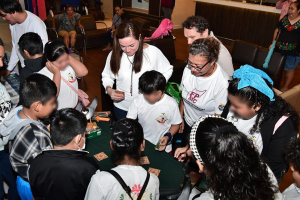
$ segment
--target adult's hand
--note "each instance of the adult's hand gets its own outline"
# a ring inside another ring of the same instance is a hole
[[[114,89],[113,89],[109,87],[108,89],[107,87],[107,92],[109,96],[110,96],[113,101],[120,101],[124,99],[125,98],[123,94],[117,94]]]
[[[272,47],[272,43],[269,47],[270,50]]]
[[[188,145],[186,146],[181,148],[177,148],[175,152],[174,157],[178,159],[179,162],[182,162],[186,160],[187,158],[192,156],[192,154],[191,150],[190,150]]]
[[[83,25],[80,24],[79,27],[81,29],[85,28],[83,26]]]

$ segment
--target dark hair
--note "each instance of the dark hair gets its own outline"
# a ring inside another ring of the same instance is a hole
[[[139,161],[140,157],[140,147],[143,142],[144,138],[144,135],[142,126],[136,120],[130,119],[122,119],[115,123],[112,130],[112,135],[111,137],[112,145],[114,149],[115,153],[114,159],[116,163],[117,163],[123,160],[126,155],[132,159],[138,161]]]
[[[295,5],[297,8],[298,11],[300,8],[300,1],[298,0],[296,1],[291,3],[290,6],[291,4],[295,4]]]
[[[249,107],[256,106],[260,104],[261,108],[259,109],[257,117],[254,126],[250,129],[250,134],[254,134],[259,129],[259,125],[270,118],[272,116],[280,116],[289,115],[292,120],[297,124],[299,124],[299,115],[292,106],[283,99],[274,93],[275,101],[270,101],[269,97],[262,93],[258,90],[252,87],[248,86],[238,90],[238,86],[240,79],[238,78],[229,81],[228,92],[230,94],[239,97],[241,101],[245,102]],[[271,90],[273,86],[266,80],[265,81]]]
[[[37,54],[43,54],[43,43],[40,36],[37,34],[32,32],[28,32],[24,34],[23,34],[19,40],[18,44],[21,52],[22,53],[23,53],[25,49],[31,56],[33,56]]]
[[[68,9],[68,8],[72,8],[74,12],[74,7],[72,5],[68,5],[66,8],[66,12]]]
[[[166,80],[164,76],[159,72],[154,70],[150,71],[148,71],[143,74],[139,79],[139,89],[141,93],[146,94],[150,94],[154,91],[160,91],[164,92],[166,88]]]
[[[51,139],[54,146],[65,146],[71,142],[77,135],[81,135],[83,136],[86,130],[87,122],[86,116],[82,113],[72,108],[67,108],[59,110],[56,114],[54,118],[51,123],[50,128]]]
[[[121,10],[122,8],[123,7],[118,4],[117,3],[114,7],[114,8],[119,7]]]
[[[19,94],[20,92],[20,99],[21,105],[22,105],[27,108],[31,108],[29,107],[35,102],[40,101],[44,106],[46,102],[47,102],[52,98],[56,96],[57,92],[57,88],[54,82],[49,78],[43,75],[39,74],[32,74],[21,84]]]
[[[121,13],[121,17],[120,15],[122,22],[124,22],[131,19],[129,14],[127,13],[123,13],[122,15]]]
[[[16,12],[20,13],[24,11],[23,10],[21,4],[16,0],[1,0],[0,3],[0,10],[1,10],[5,13],[7,13],[12,14]]]
[[[208,172],[208,178],[210,181],[211,189],[214,199],[223,199],[221,200],[238,199],[248,200],[256,199],[273,200],[275,196],[273,194],[279,190],[270,180],[267,166],[260,158],[259,154],[255,149],[253,143],[243,133],[233,129],[235,128],[233,124],[221,118],[207,118],[199,124],[196,135],[196,145],[199,153],[204,163],[205,168]],[[216,135],[218,129],[223,126],[231,126],[234,128],[226,130],[217,138]]]
[[[287,161],[293,164],[295,170],[299,172],[300,172],[300,138],[299,138],[297,139],[296,139],[290,143],[286,150],[286,153]]]
[[[4,44],[1,38],[0,39],[0,46],[3,46],[4,48]]]
[[[60,41],[56,41],[54,42],[50,42],[46,43],[45,48],[45,55],[46,59],[52,62],[55,61],[61,56],[66,53],[68,54],[69,53],[68,49],[64,43]]]
[[[192,44],[189,50],[189,54],[196,56],[206,57],[209,62],[215,61],[219,60],[218,59],[220,48],[220,42],[216,39],[213,37],[212,37],[208,36],[210,37],[195,40]]]
[[[126,21],[122,23],[121,23],[116,30],[113,44],[113,48],[110,62],[111,70],[115,76],[116,75],[118,74],[120,68],[123,51],[120,46],[119,39],[122,39],[131,36],[135,38],[137,40],[139,40],[139,47],[135,54],[133,62],[134,64],[133,69],[135,73],[141,72],[140,71],[142,66],[143,60],[143,39],[141,31],[138,27],[137,25],[130,21]]]
[[[187,20],[183,22],[183,28],[190,29],[191,29],[195,28],[197,32],[202,33],[200,34],[204,33],[204,32],[207,28],[209,32],[210,27],[208,21],[204,18],[200,16],[189,16]]]

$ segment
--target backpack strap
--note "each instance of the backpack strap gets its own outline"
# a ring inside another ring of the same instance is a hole
[[[114,176],[117,180],[128,195],[130,198],[130,199],[134,200],[133,199],[131,196],[131,190],[129,186],[127,185],[126,184],[122,178],[116,171],[112,170],[108,170],[105,172],[107,172]],[[137,200],[141,200],[148,184],[149,182],[150,177],[150,173],[148,172],[147,171],[147,176],[143,186],[141,190],[137,199]]]
[[[114,176],[116,179],[120,184],[125,191],[132,200],[133,200],[131,196],[131,188],[127,185],[126,184],[122,178],[118,173],[113,170],[108,170],[105,172],[107,172]]]
[[[142,188],[137,199],[137,200],[141,200],[145,191],[149,181],[150,177],[150,173],[148,172],[147,171],[147,176]]]
[[[273,136],[277,130],[289,117],[290,116],[282,116],[277,122],[275,125],[273,133]]]

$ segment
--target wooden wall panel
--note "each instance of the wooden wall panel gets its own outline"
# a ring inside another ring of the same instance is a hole
[[[210,24],[211,29],[215,35],[235,40],[238,39],[257,44],[264,47],[269,47],[272,41],[273,33],[278,22],[279,18],[279,14],[267,12],[241,8],[208,3],[201,2],[197,2],[195,15],[199,15],[206,18]]]

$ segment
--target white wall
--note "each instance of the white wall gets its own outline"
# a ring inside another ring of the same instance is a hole
[[[173,11],[172,17],[172,21],[174,25],[174,29],[177,29],[182,28],[182,23],[190,16],[195,15],[195,6],[196,4],[194,0],[176,0],[175,3],[175,7]]]
[[[101,0],[103,3],[102,9],[104,13],[107,13],[113,15],[113,0]]]
[[[141,2],[140,2],[137,0],[132,0],[132,7],[144,9],[147,9],[148,11],[149,7],[149,2],[145,1],[146,0],[141,0]]]

